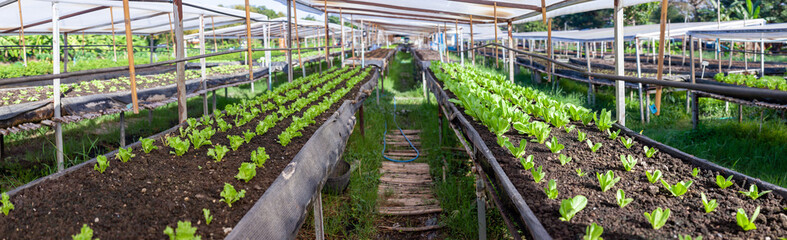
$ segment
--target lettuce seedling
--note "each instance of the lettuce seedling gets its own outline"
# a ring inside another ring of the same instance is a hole
[[[523,157],[526,152],[525,150],[527,143],[526,141],[520,141],[519,146],[520,147],[516,147],[509,141],[504,143],[506,144],[505,147],[517,158]]]
[[[551,131],[551,128],[547,125],[549,124],[542,124],[538,125],[534,125],[535,127],[534,132],[533,132],[536,138],[535,141],[541,144],[544,144],[548,138]]]
[[[564,129],[566,133],[569,133],[576,128],[575,127],[574,125],[569,125],[571,126],[564,127]]]
[[[143,152],[147,154],[154,150],[158,149],[158,147],[154,145],[155,140],[153,139],[140,138],[139,140],[142,146]]]
[[[216,162],[220,162],[229,150],[229,148],[225,146],[218,144],[217,144],[212,148],[208,149],[207,155],[213,158]]]
[[[288,131],[284,131],[278,136],[279,140],[278,140],[281,145],[286,147],[291,141],[291,139],[297,137],[302,136],[302,133],[299,131],[292,132]]]
[[[662,177],[662,173],[660,170],[656,170],[651,173],[651,171],[646,171],[646,176],[649,182],[653,184],[654,184]]]
[[[634,142],[632,138],[627,138],[621,137],[620,140],[623,145],[628,149],[629,149],[633,146]]]
[[[234,135],[228,135],[227,138],[229,139],[230,143],[230,148],[234,151],[235,151],[242,145],[244,141],[243,137]]]
[[[504,118],[501,116],[499,117],[491,118],[489,122],[489,129],[493,132],[498,136],[502,135],[509,131],[511,125],[509,121],[509,119]]]
[[[556,137],[553,136],[551,142],[547,142],[546,145],[550,150],[553,153],[559,153],[563,148],[564,150],[564,146],[563,144],[559,144],[556,138]]]
[[[232,125],[223,120],[224,119],[218,118],[216,121],[220,132],[225,132],[233,127],[232,126]]]
[[[661,182],[666,189],[674,196],[676,197],[680,197],[685,194],[688,190],[688,188],[692,185],[693,181],[689,180],[688,182],[680,181],[673,185],[668,184],[667,182],[662,179],[661,178]]]
[[[654,147],[655,148],[650,148],[647,146],[643,146],[643,148],[645,152],[647,158],[652,158],[657,151],[658,153],[658,150]]]
[[[93,231],[87,224],[83,224],[79,234],[73,235],[72,234],[72,239],[75,240],[93,240]]]
[[[586,232],[584,236],[583,235],[583,240],[603,240],[603,238],[599,237],[602,235],[603,231],[603,227],[594,223],[593,222],[590,226],[586,227]]]
[[[4,192],[5,193],[0,194],[0,203],[2,203],[2,207],[1,205],[0,210],[6,217],[9,213],[11,209],[12,211],[15,207],[14,206],[9,199],[10,199],[9,195],[8,194]]]
[[[615,132],[608,130],[606,130],[607,135],[608,133],[609,139],[613,140],[613,141],[617,139],[621,131],[622,130],[614,131]]]
[[[231,204],[237,201],[245,196],[245,190],[241,190],[239,193],[230,183],[225,183],[223,190],[220,194],[221,198],[222,197],[221,201],[226,202],[230,208]]]
[[[120,148],[118,149],[118,153],[116,153],[115,158],[119,160],[124,163],[128,161],[133,157],[136,156],[136,155],[132,153],[132,148],[130,147],[126,149],[122,148]]]
[[[697,168],[693,168],[692,173],[691,172],[692,177],[696,178],[699,173],[700,170]]]
[[[745,231],[747,231],[757,229],[756,225],[754,223],[758,216],[761,208],[762,207],[758,206],[753,213],[751,217],[751,219],[749,219],[744,209],[740,208],[737,209],[736,218],[738,226],[739,226]]]
[[[597,143],[593,144],[593,143],[589,138],[586,142],[588,146],[591,150],[594,153],[598,151],[602,146],[602,143]]]
[[[560,220],[568,222],[574,217],[577,213],[585,208],[588,202],[586,196],[578,195],[573,198],[562,200],[559,211],[561,215]]]
[[[253,132],[249,129],[247,129],[244,133],[243,131],[245,143],[249,143],[252,139],[252,138],[256,136],[256,133]]]
[[[596,175],[602,192],[605,192],[611,188],[611,187],[622,179],[619,177],[614,177],[614,172],[610,170],[608,170],[605,174],[601,174],[597,172]]]
[[[733,175],[728,176],[726,179],[720,175],[717,175],[716,178],[716,182],[718,186],[722,189],[726,189],[728,187],[733,185],[733,180],[732,182]]]
[[[594,116],[594,120],[599,130],[603,132],[611,128],[612,126],[616,121],[613,121],[611,115],[611,111],[607,111],[606,109],[602,109],[602,111],[598,116]]]
[[[625,170],[627,171],[631,171],[638,161],[638,159],[630,155],[620,155],[620,159]]]
[[[532,155],[527,156],[529,157],[524,158],[520,158],[520,162],[525,170],[531,170],[534,166],[534,160],[533,162],[534,156]]]
[[[168,146],[174,149],[176,151],[170,151],[170,154],[174,154],[177,156],[181,156],[188,150],[190,146],[190,142],[185,140],[183,140],[178,137],[168,137],[166,138]]]
[[[764,195],[772,191],[773,190],[762,191],[764,192],[759,192],[757,185],[753,184],[751,184],[749,190],[750,191],[738,191],[744,195],[749,197],[753,199],[751,200],[755,200]]]
[[[175,231],[168,225],[164,231],[164,234],[168,235],[170,240],[200,240],[202,236],[196,235],[197,228],[191,226],[191,222],[185,221],[178,221],[177,225],[179,225]]]
[[[656,209],[651,213],[645,212],[644,214],[646,218],[651,224],[654,230],[655,229],[659,229],[665,225],[670,215],[670,209],[666,207],[666,210],[662,210],[660,207]]]
[[[715,208],[719,206],[716,199],[711,199],[709,202],[704,192],[702,192],[701,195],[701,200],[704,207],[706,213],[708,213],[712,212]]]
[[[624,190],[620,189],[619,189],[616,194],[616,200],[621,209],[633,201],[633,198],[627,198],[626,199]]]
[[[581,168],[578,168],[574,170],[576,171],[576,172],[579,177],[583,177],[587,175],[587,174],[585,171],[584,174]]]
[[[586,139],[586,135],[588,135],[584,132],[579,131],[581,130],[577,130],[577,134],[578,136],[577,140],[580,142],[584,142]]]
[[[505,146],[509,145],[510,141],[508,137],[504,136],[500,135],[502,136],[497,136],[497,144],[502,147],[507,147]]]
[[[194,130],[193,132],[189,134],[189,138],[191,142],[195,149],[199,149],[202,146],[206,145],[210,145],[213,143],[209,140],[215,132],[216,131],[211,128],[211,126],[200,131]]]
[[[678,239],[681,240],[702,240],[703,238],[702,236],[698,236],[694,238],[691,237],[693,236],[686,234],[688,235],[678,235]]]
[[[560,154],[558,158],[560,163],[562,164],[560,165],[564,165],[572,161],[572,158],[562,154]]]
[[[554,179],[552,179],[548,182],[547,187],[544,188],[546,194],[549,199],[556,199],[558,195],[558,191],[556,188],[556,180]]]
[[[97,162],[94,166],[94,170],[96,170],[100,172],[101,173],[103,173],[109,165],[109,161],[107,159],[104,155],[100,155],[96,157]]]
[[[531,168],[531,173],[535,182],[538,183],[544,178],[545,175],[546,174],[542,172],[542,166],[540,166],[536,169],[537,168]]]
[[[213,218],[213,215],[212,217],[209,209],[207,209],[203,208],[203,214],[206,221],[206,225],[208,225],[212,222]]]
[[[269,156],[266,152],[266,149],[263,147],[258,147],[256,151],[252,151],[251,154],[251,161],[256,164],[257,167],[262,167],[269,158]]]
[[[245,181],[247,184],[255,175],[256,177],[256,164],[252,163],[244,162],[238,170],[240,172],[234,177],[236,178]]]

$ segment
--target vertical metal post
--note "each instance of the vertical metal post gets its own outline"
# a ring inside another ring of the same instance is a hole
[[[325,238],[324,234],[323,213],[322,202],[321,191],[317,191],[314,201],[313,206],[314,223],[315,231],[315,240],[324,240]]]
[[[154,56],[154,50],[155,46],[153,38],[153,34],[150,34],[149,37],[149,63],[154,63],[153,54]]]
[[[552,20],[551,18],[547,20],[547,28],[548,36],[546,46],[548,57],[551,60],[553,60],[553,55],[552,40],[551,35],[552,37],[552,30],[551,28],[552,24]],[[550,61],[548,65],[547,64],[548,69],[547,70],[548,78],[548,82],[552,83],[552,74],[554,66],[554,64]]]
[[[273,71],[272,69],[271,54],[270,50],[266,51],[265,50],[266,64],[267,62],[268,72],[268,91],[272,91],[272,79]],[[265,43],[264,41],[265,47],[266,49],[270,48],[270,23],[266,23],[264,27],[264,35]]]
[[[514,68],[516,66],[514,63],[515,59],[514,54],[515,54],[513,50],[508,50],[509,72],[509,77],[511,82],[513,83],[515,82],[514,75],[515,77]],[[512,22],[510,19],[507,24],[508,36],[508,44],[509,48],[513,49],[514,47],[514,40],[512,34]]]
[[[288,82],[292,82],[293,81],[292,58],[292,52],[291,48],[292,44],[292,26],[291,21],[292,19],[291,14],[292,10],[291,1],[287,1],[285,0],[287,3],[287,37],[286,44],[288,49],[287,52],[287,70]]]
[[[361,33],[362,35],[360,39],[361,43],[361,66],[364,67],[365,65],[365,39],[366,31],[364,23],[364,22],[363,18],[361,21]]]
[[[185,78],[185,62],[178,62],[176,67],[177,71],[176,77],[177,87],[178,115],[179,122],[181,123],[185,122],[188,117],[187,112],[187,105]],[[182,10],[182,0],[173,0],[173,8],[175,22],[174,26],[175,38],[174,44],[175,44],[176,59],[180,60],[184,58],[185,50],[183,35]],[[128,41],[130,45],[132,41]],[[131,40],[131,37],[127,38]]]
[[[694,42],[691,36],[689,34],[688,38],[690,43],[690,53],[689,51],[690,59],[690,64],[691,68],[690,75],[691,83],[694,84],[696,83],[695,69],[694,52]],[[689,90],[686,90],[690,93],[692,102],[691,103],[693,109],[692,114],[692,125],[695,130],[699,121],[698,117],[699,111],[698,113],[697,99],[696,94]]]
[[[60,74],[60,45],[59,12],[58,2],[52,2],[52,29],[53,65],[53,74]],[[55,124],[56,150],[56,159],[58,172],[62,172],[64,170],[63,149],[62,125],[60,121],[56,121]],[[53,81],[53,96],[54,118],[61,118],[60,83],[60,78],[55,78]]]
[[[494,43],[497,44],[498,38],[498,33],[497,35],[498,29],[498,24],[497,26],[498,21],[497,16],[497,2],[494,2],[494,11],[493,9],[494,15],[494,39]],[[498,46],[495,46],[494,51],[495,49],[495,56],[494,54],[495,63],[495,67],[498,68],[499,68],[499,60],[498,58],[499,50]]]
[[[200,58],[201,74],[201,81],[200,86],[203,92],[202,94],[203,98],[203,115],[206,116],[208,115],[208,99],[207,95],[206,74],[206,58]],[[200,49],[200,55],[204,55],[206,53],[205,44],[204,17],[201,13],[199,17],[199,22],[200,26],[199,27]]]
[[[122,110],[119,114],[119,129],[120,135],[119,144],[121,148],[126,146],[125,137],[125,112],[123,111]]]
[[[765,49],[764,44],[764,40],[765,39],[761,38],[761,44],[760,48],[761,52],[760,61],[760,68],[761,72],[760,76],[763,77],[765,76],[765,72],[764,69],[765,69],[764,65]]]
[[[470,41],[469,46],[471,49],[475,47],[474,41],[474,37],[473,24],[472,15],[470,15]],[[470,53],[470,57],[472,58],[472,63],[474,67],[475,65],[475,49],[472,49]]]
[[[614,39],[615,48],[614,52],[615,56],[615,72],[617,76],[625,76],[624,63],[625,61],[624,56],[623,9],[622,0],[615,0],[614,17],[614,24],[615,32],[614,30],[615,41]],[[623,126],[626,126],[625,109],[625,82],[617,80],[615,84],[616,114],[618,123]],[[663,23],[662,25],[662,40],[663,38]]]
[[[23,59],[23,63],[26,68],[27,66],[27,55],[24,31],[24,24],[23,17],[22,13],[21,0],[17,0],[18,5],[19,21],[20,30],[19,35],[20,42],[22,46],[22,52],[21,54]],[[1,160],[4,155],[0,155]],[[0,149],[1,152],[3,150],[2,149]],[[0,146],[0,148],[2,148],[2,146]]]
[[[340,21],[341,27],[340,25],[341,37],[341,66],[344,67],[345,65],[345,44],[346,46],[345,37],[345,22],[343,16],[342,10],[341,8],[339,9],[340,15]]]
[[[63,41],[64,45],[63,50],[63,61],[64,59],[63,66],[63,72],[68,72],[68,68],[69,56],[68,48],[69,50],[68,37],[68,33],[63,33]]]
[[[486,200],[484,192],[484,183],[482,179],[485,176],[480,176],[480,174],[476,174],[476,178],[479,180],[476,180],[476,196],[477,196],[476,200],[477,208],[478,228],[479,240],[487,240],[486,225]],[[476,165],[475,167],[481,167]]]
[[[324,6],[325,36],[325,61],[327,62],[327,66],[329,69],[332,65],[331,61],[329,60],[330,56],[329,29],[328,25],[329,21],[329,18],[327,10],[328,6],[327,5],[327,0],[324,0]]]
[[[301,46],[299,36],[298,26],[297,11],[297,5],[295,1],[296,0],[292,0],[293,8],[294,8],[293,15],[294,22],[295,28],[295,44],[297,47],[299,66],[301,67],[302,71],[302,77],[306,77],[305,71],[305,67],[303,63],[301,52]]]
[[[588,84],[588,100],[589,104],[594,105],[595,105],[595,90],[594,92],[595,85],[591,82],[593,78],[592,76],[588,76],[589,83]],[[592,72],[592,67],[590,59],[590,42],[586,42],[585,45],[585,50],[586,60],[587,70],[588,72]],[[537,72],[533,71],[531,72],[534,74]]]
[[[637,78],[641,78],[641,69],[640,48],[640,43],[638,38],[635,38],[635,52],[636,56],[637,74]],[[642,83],[638,83],[639,100],[640,110],[640,118],[642,122],[647,122],[645,118],[645,110],[643,104],[643,85]],[[647,90],[645,90],[646,95],[647,94]]]

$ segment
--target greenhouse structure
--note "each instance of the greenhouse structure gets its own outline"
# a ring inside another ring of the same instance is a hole
[[[654,0],[340,0],[0,0],[0,217],[0,239],[554,239],[787,239],[787,21],[785,5],[771,0],[658,1]]]

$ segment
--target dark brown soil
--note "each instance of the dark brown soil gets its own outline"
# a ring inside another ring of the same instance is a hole
[[[368,59],[383,59],[387,57],[390,53],[391,52],[396,50],[394,49],[379,48],[372,51],[364,53],[364,57]],[[354,60],[358,60],[361,58],[360,55],[356,55],[356,57],[350,59]]]
[[[735,185],[723,190],[715,185],[715,172],[701,170],[696,179],[691,176],[693,166],[681,160],[660,152],[652,158],[646,158],[641,143],[636,143],[628,150],[618,141],[611,141],[605,133],[599,132],[595,126],[586,127],[576,122],[570,123],[587,134],[587,138],[594,142],[601,142],[604,146],[596,153],[592,153],[586,144],[578,142],[576,130],[568,134],[563,130],[553,129],[551,133],[565,148],[561,153],[571,157],[573,161],[564,166],[560,165],[556,154],[551,153],[545,145],[528,141],[527,154],[534,154],[536,167],[542,166],[546,176],[540,183],[534,183],[531,173],[524,170],[521,164],[505,149],[496,144],[496,136],[486,128],[465,115],[484,140],[510,179],[551,236],[556,239],[577,239],[584,235],[585,227],[594,222],[604,227],[603,237],[607,239],[666,239],[688,234],[695,236],[701,235],[706,239],[777,239],[787,236],[787,223],[780,219],[780,215],[787,215],[787,210],[783,210],[787,203],[781,196],[770,193],[754,201],[737,191],[748,189],[749,184],[735,181]],[[694,180],[688,193],[681,198],[673,197],[660,183],[649,184],[644,171],[657,169],[663,172],[663,179],[672,184],[679,181]],[[581,195],[588,197],[588,205],[569,222],[559,221],[560,200],[576,196]],[[749,216],[757,206],[762,206],[761,214],[755,222],[758,229],[746,232],[736,225],[735,213],[738,208],[744,208]],[[642,213],[652,211],[658,207],[670,208],[672,213],[665,226],[657,231],[653,229]],[[623,179],[607,192],[601,192],[595,173],[610,170]],[[629,154],[641,160],[630,173],[625,171],[619,159],[619,154]],[[701,191],[710,199],[716,199],[721,205],[713,212],[705,214],[700,198]],[[558,199],[550,201],[542,190],[550,179],[557,179]],[[634,198],[633,202],[624,208],[619,208],[615,199],[616,189],[624,189],[627,198]],[[513,129],[506,135],[515,144],[532,138],[517,134]],[[574,170],[578,168],[588,174],[580,178]],[[447,92],[451,98],[455,98],[454,93]]]
[[[105,239],[161,239],[167,237],[162,233],[167,226],[175,227],[178,221],[189,221],[200,230],[196,232],[205,239],[222,239],[253,205],[321,124],[335,112],[344,100],[353,99],[362,84],[358,83],[348,94],[315,119],[317,123],[302,129],[303,136],[294,139],[286,148],[276,142],[278,136],[292,121],[292,116],[299,116],[318,101],[312,103],[290,117],[281,121],[264,135],[253,138],[251,142],[243,145],[236,151],[230,151],[222,162],[215,162],[205,154],[209,146],[189,150],[185,155],[178,157],[169,154],[170,148],[162,145],[162,141],[156,141],[159,149],[147,154],[138,149],[133,150],[137,156],[125,164],[114,159],[105,173],[101,175],[90,166],[81,168],[65,176],[22,191],[10,198],[17,208],[6,217],[0,217],[0,229],[4,234],[1,239],[29,239],[66,238],[78,232],[82,224],[88,224],[95,232],[95,237]],[[265,147],[271,157],[263,168],[257,168],[257,174],[248,184],[234,178],[241,163],[249,161],[250,152],[258,147]],[[228,135],[241,135],[247,128],[253,131],[256,122],[263,119],[266,114],[261,115],[242,127],[236,127],[224,133],[217,132],[211,139],[213,143],[229,146]],[[229,207],[221,199],[220,193],[225,182],[234,185],[238,191],[246,189],[246,196]],[[205,225],[202,208],[208,208],[214,217],[210,225]],[[346,83],[341,83],[335,89],[344,87]]]
[[[426,61],[436,61],[440,60],[440,56],[438,52],[433,50],[427,49],[417,49],[419,50],[415,50],[415,52],[421,60]]]

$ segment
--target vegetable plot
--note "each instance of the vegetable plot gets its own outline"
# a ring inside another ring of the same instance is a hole
[[[351,92],[358,92],[362,81],[372,78],[373,68],[334,68],[322,74],[311,75],[282,85],[270,92],[226,107],[224,112],[215,112],[213,116],[189,120],[177,130],[152,142],[145,141],[141,145],[118,155],[123,162],[110,158],[89,167],[79,167],[58,178],[45,181],[10,195],[9,204],[16,204],[7,216],[0,217],[0,230],[8,239],[43,239],[55,236],[65,238],[79,232],[82,225],[86,224],[92,229],[94,238],[113,239],[119,236],[135,239],[162,239],[168,236],[200,236],[204,239],[224,238],[267,189],[311,136],[339,107],[343,101],[356,98]],[[275,140],[285,132],[299,133],[284,146]]]
[[[450,100],[475,121],[471,123],[485,141],[512,182],[552,237],[572,239],[587,233],[591,235],[611,239],[665,239],[680,235],[702,235],[706,239],[763,239],[767,237],[774,239],[787,236],[787,229],[782,220],[787,202],[780,195],[759,192],[756,187],[749,189],[749,183],[736,182],[724,189],[717,186],[717,173],[697,168],[667,154],[656,151],[650,146],[644,146],[612,129],[611,111],[596,113],[578,106],[557,101],[534,89],[514,85],[504,76],[458,65],[433,63],[431,69],[449,92]],[[528,142],[523,153],[518,149],[511,151],[511,146],[520,146]],[[715,206],[704,207],[703,202]],[[541,179],[555,179],[546,182]]]
[[[714,79],[717,81],[726,83],[730,84],[739,85],[757,88],[763,88],[767,89],[776,90],[787,91],[787,81],[784,77],[780,76],[765,76],[757,79],[757,76],[749,74],[730,74],[726,76],[722,73],[714,75]]]

